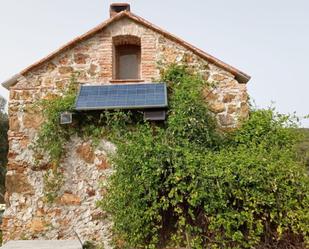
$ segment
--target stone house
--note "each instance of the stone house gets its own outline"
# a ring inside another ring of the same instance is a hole
[[[79,84],[113,84],[139,82],[147,83],[159,78],[160,72],[158,64],[163,65],[185,62],[201,73],[206,80],[216,83],[216,87],[210,91],[205,91],[205,97],[220,126],[227,129],[236,127],[240,120],[248,116],[248,101],[246,85],[250,77],[237,69],[221,61],[132,13],[128,4],[112,4],[110,8],[110,18],[88,32],[76,38],[46,57],[25,69],[2,84],[10,91],[9,108],[9,147],[5,197],[7,206],[4,216],[2,227],[4,240],[29,239],[65,239],[76,238],[74,231],[85,240],[105,240],[105,248],[109,248],[108,243],[110,236],[110,222],[95,204],[104,194],[99,186],[99,182],[104,180],[113,172],[106,159],[106,151],[115,149],[112,144],[105,142],[93,150],[88,142],[75,137],[67,148],[67,155],[62,164],[65,181],[61,189],[62,193],[61,197],[53,204],[46,204],[43,200],[43,181],[44,169],[40,170],[33,168],[33,152],[30,145],[35,138],[42,121],[42,115],[33,111],[31,107],[35,102],[41,99],[48,99],[51,95],[58,94],[67,85],[73,72],[80,72],[77,79]]]

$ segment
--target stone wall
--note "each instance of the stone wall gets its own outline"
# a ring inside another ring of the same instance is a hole
[[[9,207],[6,212],[3,222],[3,226],[6,240],[11,239],[77,239],[75,232],[85,239],[95,241],[102,240],[108,242],[110,235],[109,227],[111,226],[111,222],[106,218],[106,214],[96,207],[96,201],[100,200],[104,195],[104,188],[100,187],[112,173],[112,169],[107,158],[107,153],[113,153],[115,149],[113,145],[103,140],[99,146],[93,149],[89,141],[86,142],[77,137],[72,137],[71,141],[66,145],[67,157],[62,161],[60,169],[63,174],[65,181],[61,188],[60,195],[53,204],[46,204],[42,195],[44,186],[43,179],[44,171],[33,168],[30,162],[22,171],[21,169],[13,170],[10,166],[7,178],[8,203]],[[25,154],[31,158],[31,151],[28,149],[23,149],[16,144],[14,148],[20,154]]]
[[[6,183],[7,187],[6,197],[7,207],[4,216],[2,228],[4,232],[4,240],[28,238],[49,239],[67,239],[75,238],[74,229],[85,240],[103,240],[108,248],[110,222],[104,213],[95,207],[95,202],[104,196],[104,189],[99,188],[99,183],[105,181],[112,172],[106,156],[107,150],[114,150],[113,146],[106,141],[102,141],[101,145],[93,151],[88,142],[74,136],[67,147],[67,152],[61,166],[64,176],[65,182],[61,189],[61,197],[53,204],[47,204],[43,202],[43,181],[44,169],[38,170],[33,167],[34,161],[31,145],[43,120],[41,113],[34,112],[33,105],[37,100],[50,98],[55,95],[60,94],[62,89],[68,85],[72,73],[79,72],[77,81],[81,83],[111,84],[113,73],[113,49],[112,38],[121,35],[132,35],[140,38],[142,51],[141,58],[141,73],[143,81],[148,82],[159,78],[160,72],[158,62],[163,65],[186,62],[202,74],[204,78],[216,86],[212,89],[205,89],[204,96],[222,128],[228,129],[237,127],[239,121],[248,115],[248,109],[246,85],[238,83],[233,75],[204,60],[182,46],[147,28],[127,18],[123,18],[113,23],[88,39],[77,44],[19,78],[17,84],[10,89],[9,113],[10,119],[9,142],[9,159]]]

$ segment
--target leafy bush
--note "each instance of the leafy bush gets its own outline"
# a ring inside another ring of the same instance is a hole
[[[64,153],[64,145],[73,134],[92,139],[94,147],[103,137],[117,144],[117,153],[110,156],[116,170],[110,181],[107,193],[103,200],[98,204],[112,215],[114,223],[115,243],[118,248],[143,248],[182,247],[198,249],[205,248],[236,248],[275,247],[284,243],[288,246],[297,245],[303,249],[308,240],[309,208],[309,179],[303,161],[294,148],[300,137],[292,117],[275,113],[273,109],[252,111],[248,120],[244,122],[241,128],[228,134],[222,133],[217,127],[201,93],[203,88],[210,86],[199,77],[184,66],[171,65],[162,76],[162,80],[168,83],[169,99],[168,121],[159,124],[144,122],[142,114],[138,111],[91,112],[77,115],[74,124],[67,126],[59,126],[59,113],[72,109],[76,94],[73,88],[62,96],[42,104],[45,109],[45,121],[39,134],[36,149],[46,151],[56,167]],[[55,170],[45,175],[46,195],[51,199],[56,198],[61,176]]]
[[[201,95],[201,90],[205,83],[199,76],[192,73],[184,67],[173,66],[163,74],[163,79],[169,83],[170,101],[170,108],[167,122],[162,125],[157,125],[140,122],[133,129],[122,134],[122,139],[115,139],[118,151],[112,158],[116,171],[111,179],[107,195],[99,204],[112,214],[116,237],[115,241],[119,248],[159,248],[164,246],[194,248],[252,248],[266,241],[271,244],[279,241],[288,234],[295,235],[300,242],[308,238],[308,200],[309,180],[304,165],[297,161],[294,145],[298,140],[298,135],[295,131],[292,117],[277,114],[272,110],[264,110],[252,111],[249,118],[239,130],[225,136],[217,130],[214,122]]]
[[[3,203],[4,199],[5,186],[5,181],[6,165],[7,161],[8,143],[8,139],[7,135],[8,129],[8,117],[6,113],[5,112],[5,107],[6,101],[0,95],[0,196],[0,202]]]
[[[309,171],[309,129],[307,128],[304,128],[297,130],[302,134],[303,138],[299,144],[297,146],[298,155],[300,160],[302,160],[305,164],[307,168],[308,173]]]

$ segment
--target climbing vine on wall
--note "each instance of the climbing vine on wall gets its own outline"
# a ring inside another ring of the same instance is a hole
[[[67,143],[73,135],[79,136],[86,140],[91,140],[93,146],[96,146],[102,138],[118,139],[135,125],[143,120],[143,113],[136,111],[133,113],[129,111],[125,112],[118,110],[110,112],[104,112],[96,111],[75,113],[74,107],[78,88],[77,78],[78,74],[73,74],[67,87],[59,94],[47,99],[45,99],[35,104],[35,108],[43,113],[44,121],[38,133],[38,135],[33,147],[35,154],[35,167],[46,169],[44,176],[44,194],[46,203],[53,203],[59,196],[61,187],[64,180],[61,167],[61,161],[65,156],[66,151],[65,147]],[[60,125],[60,114],[67,111],[73,113],[73,123],[69,125]]]
[[[113,218],[116,237],[115,243],[118,248],[160,248],[168,246],[172,248],[249,248],[268,246],[273,248],[283,243],[287,246],[295,245],[299,242],[300,248],[304,247],[303,241],[308,238],[308,204],[309,178],[303,165],[297,161],[294,149],[298,136],[294,129],[296,125],[290,116],[276,114],[273,109],[252,111],[248,120],[236,131],[226,134],[220,132],[208,110],[202,95],[202,89],[206,83],[197,75],[184,66],[172,66],[165,71],[161,79],[169,84],[169,106],[168,119],[166,123],[154,126],[147,123],[140,123],[135,130],[127,133],[125,139],[126,143],[117,143],[117,153],[112,159],[116,171],[111,179],[107,195],[100,203],[103,209],[109,211]]]
[[[225,134],[217,127],[212,115],[209,111],[202,95],[202,89],[209,86],[202,78],[185,66],[172,65],[163,72],[161,80],[168,83],[169,99],[168,120],[162,123],[145,123],[141,112],[123,111],[80,113],[69,128],[59,125],[59,112],[72,109],[75,97],[75,91],[69,91],[62,97],[57,98],[48,103],[46,119],[38,138],[37,148],[48,154],[53,165],[56,169],[65,153],[64,146],[73,133],[93,140],[93,147],[103,138],[111,141],[117,145],[117,153],[111,156],[111,160],[116,170],[109,183],[107,194],[98,205],[111,214],[114,222],[115,246],[119,248],[161,248],[166,246],[192,248],[252,248],[265,245],[271,246],[283,243],[304,245],[308,235],[309,178],[303,164],[297,161],[294,145],[299,139],[293,128],[297,127],[290,116],[276,114],[273,109],[252,111],[249,118],[238,130]],[[50,189],[57,188],[57,184],[50,183]],[[54,140],[55,135],[62,138]]]
[[[44,176],[44,190],[45,200],[48,202],[53,202],[58,195],[58,190],[60,189],[63,178],[62,174],[59,168],[60,161],[65,152],[64,147],[66,142],[75,131],[74,131],[73,127],[68,126],[64,127],[60,125],[59,118],[61,113],[65,111],[72,111],[74,106],[77,88],[76,75],[73,74],[67,87],[60,95],[54,96],[50,99],[46,99],[41,101],[34,106],[34,108],[39,109],[43,114],[44,120],[45,120],[39,131],[38,137],[33,147],[34,147],[36,162],[36,167],[40,167],[42,164],[46,164],[43,159],[47,154],[48,168]]]

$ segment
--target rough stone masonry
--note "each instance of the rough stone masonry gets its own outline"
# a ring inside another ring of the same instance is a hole
[[[77,137],[72,137],[66,148],[67,153],[61,164],[65,181],[60,191],[61,195],[54,204],[46,204],[43,200],[43,176],[46,169],[35,167],[34,153],[31,146],[43,121],[42,114],[34,110],[33,104],[42,99],[48,99],[59,94],[68,85],[72,73],[79,72],[77,80],[80,84],[90,83],[103,84],[114,84],[113,77],[113,67],[114,53],[113,38],[119,37],[124,40],[134,37],[140,38],[141,54],[141,81],[150,82],[160,77],[160,68],[172,63],[186,63],[203,75],[204,79],[216,85],[211,89],[205,88],[204,95],[220,126],[225,129],[231,129],[237,127],[242,119],[246,118],[248,114],[248,99],[245,82],[240,82],[236,73],[211,58],[207,59],[200,51],[177,39],[129,12],[116,14],[100,26],[73,41],[63,48],[23,72],[16,77],[14,84],[9,85],[10,94],[9,107],[9,148],[6,184],[6,197],[7,208],[4,214],[2,227],[4,241],[22,239],[76,239],[74,229],[83,240],[103,241],[105,248],[109,248],[111,222],[105,213],[96,207],[96,201],[104,197],[104,188],[100,187],[100,182],[104,184],[112,172],[106,156],[107,152],[115,150],[114,146],[107,141],[102,141],[98,147],[93,149],[90,142]]]

